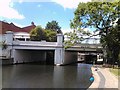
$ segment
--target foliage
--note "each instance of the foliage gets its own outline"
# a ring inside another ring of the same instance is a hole
[[[35,27],[35,28],[31,30],[30,35],[30,39],[33,41],[38,41],[45,40],[45,36],[46,38],[44,30],[41,26],[39,26]]]
[[[53,21],[47,23],[45,29],[44,29],[40,26],[38,26],[35,28],[31,30],[30,35],[30,39],[33,41],[38,41],[45,40],[51,42],[56,42],[57,40],[57,36],[56,38],[57,34],[58,33],[62,33],[61,28],[58,24],[58,22],[53,20]]]
[[[77,33],[68,32],[70,33],[65,33],[64,35],[67,39],[66,41],[65,39],[64,45],[65,43],[65,48],[67,48],[73,46],[75,42],[79,39],[78,38],[76,34]],[[75,41],[73,40],[77,40]]]
[[[118,12],[119,14],[117,4],[118,4],[117,2],[111,3],[113,2],[89,2],[87,3],[80,3],[74,14],[75,14],[75,16],[72,22],[71,21],[71,26],[74,28],[79,28],[77,29],[81,28],[92,27],[99,29],[97,30],[102,30],[102,32],[104,32],[106,28],[110,27],[116,22],[111,22],[114,21],[115,21],[118,16]]]
[[[66,38],[65,43],[64,41],[65,47],[66,48],[68,48],[72,46],[77,43],[79,43],[85,39],[82,37],[90,35],[90,32],[89,31],[85,31],[81,29],[79,30],[75,30],[72,32],[65,33],[64,35]]]
[[[118,28],[113,28],[116,23],[117,19],[118,20],[120,12],[119,13],[119,8],[120,2],[116,2],[112,1],[113,2],[108,2],[105,0],[103,0],[107,2],[105,2],[101,1],[103,2],[93,2],[83,3],[79,3],[78,7],[77,8],[74,13],[74,17],[72,21],[71,22],[71,28],[78,30],[82,28],[95,28],[95,29],[100,31],[101,39],[103,46],[108,53],[111,53],[111,56],[113,53],[114,52],[119,48],[118,36],[120,36],[120,34],[117,34],[118,30]],[[118,52],[117,54],[112,56],[114,59],[118,56]],[[99,1],[97,0],[92,0],[95,1]],[[108,51],[111,51],[112,49],[112,52],[109,52]],[[112,40],[112,44],[111,42]],[[112,37],[114,38],[111,38]]]
[[[47,23],[45,29],[48,30],[52,30],[58,33],[62,33],[61,28],[58,24],[58,22],[53,20],[53,21]]]
[[[38,41],[45,40],[49,42],[53,42],[57,41],[57,39],[56,34],[58,33],[53,30],[44,30],[41,26],[37,26],[37,27],[31,30],[30,35],[30,39],[33,41]]]
[[[119,58],[120,50],[120,36],[119,38],[120,34],[120,30],[117,28],[120,28],[119,24],[118,24],[114,27],[110,28],[107,35],[105,36],[107,37],[102,36],[101,41],[103,44],[103,46],[107,45],[108,46],[107,49],[108,47],[107,51],[108,57],[112,57],[110,58],[112,59],[107,62],[110,63],[114,64],[116,61],[118,64],[118,60],[120,60]],[[119,20],[118,21],[119,23]]]
[[[0,42],[0,47],[2,47],[2,50],[7,48],[7,45],[5,41],[1,41],[3,42]]]
[[[57,40],[56,34],[58,34],[54,31],[48,30],[44,30],[46,38],[46,41],[51,42],[56,42]]]
[[[117,76],[120,76],[120,70],[118,69],[116,69],[110,68],[110,72]]]

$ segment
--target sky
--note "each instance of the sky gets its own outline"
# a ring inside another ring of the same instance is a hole
[[[74,17],[74,11],[75,11],[77,7],[80,2],[87,2],[91,0],[0,0],[0,19],[1,21],[5,21],[9,23],[11,23],[11,22],[20,27],[23,27],[31,25],[31,22],[34,22],[36,26],[37,25],[41,25],[44,29],[47,23],[47,22],[51,22],[53,20],[57,21],[63,32],[64,33],[70,31],[71,31],[70,26],[70,19],[71,21]]]

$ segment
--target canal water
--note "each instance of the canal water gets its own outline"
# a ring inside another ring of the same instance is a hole
[[[86,64],[82,64],[78,63],[78,64],[67,65],[63,66],[44,65],[36,64],[21,64],[13,65],[3,66],[2,69],[2,88],[88,88],[91,84],[92,82],[89,80],[92,74],[91,69],[91,65]]]

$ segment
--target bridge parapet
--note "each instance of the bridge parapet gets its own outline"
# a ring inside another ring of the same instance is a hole
[[[102,48],[102,45],[100,44],[77,44],[75,45],[71,47],[73,47],[86,48]]]
[[[100,51],[101,53],[102,49],[102,45],[100,44],[77,44],[71,47],[66,49],[68,51],[74,51],[87,52],[99,52]]]
[[[63,43],[63,35],[62,34],[58,34],[57,37],[57,42],[53,42],[39,41],[26,41],[14,40],[13,42],[13,32],[9,31],[7,31],[6,34],[6,43],[8,46],[11,45],[9,46],[13,45],[17,45],[22,46],[22,45],[27,46],[48,46],[59,47],[63,47],[64,46]]]
[[[42,42],[34,41],[13,41],[13,44],[16,45],[23,45],[36,46],[57,46],[57,42],[52,42],[40,41]],[[60,45],[59,44],[59,46],[60,46]]]

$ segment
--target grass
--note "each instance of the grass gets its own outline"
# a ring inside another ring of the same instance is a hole
[[[118,69],[116,69],[110,68],[110,72],[117,76],[120,76],[120,70]]]

